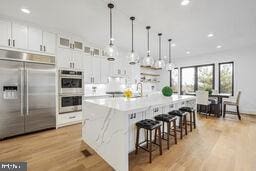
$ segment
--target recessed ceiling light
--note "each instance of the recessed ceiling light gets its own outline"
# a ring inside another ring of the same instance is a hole
[[[31,13],[29,9],[25,8],[21,8],[21,10],[23,13],[30,14]]]
[[[171,46],[174,47],[177,45],[174,43],[172,43]]]
[[[223,47],[220,45],[219,44],[216,48],[220,49],[221,48]]]
[[[207,37],[209,37],[209,38],[214,36],[214,34],[212,33],[208,34]]]
[[[188,51],[185,53],[189,55],[190,53],[190,51]]]
[[[188,5],[190,2],[190,0],[182,0],[181,5],[184,6]]]

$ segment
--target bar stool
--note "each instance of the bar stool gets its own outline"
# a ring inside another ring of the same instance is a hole
[[[183,112],[188,112],[190,115],[190,121],[188,121],[188,125],[190,125],[190,130],[192,133],[192,125],[193,125],[195,130],[196,126],[196,117],[195,110],[191,107],[181,107],[179,110]]]
[[[142,120],[136,123],[137,128],[136,143],[136,149],[135,154],[139,153],[138,152],[138,148],[140,148],[148,152],[149,152],[149,161],[151,164],[152,160],[152,153],[154,150],[152,148],[152,143],[158,146],[159,146],[160,155],[162,155],[162,147],[161,138],[159,138],[159,144],[156,143],[152,141],[152,131],[158,131],[158,134],[161,135],[161,125],[162,125],[159,121],[155,121],[150,119],[144,119],[146,120]],[[144,142],[139,142],[140,132],[140,130],[141,128],[147,131],[147,135]],[[140,146],[140,144],[145,143],[145,141],[147,145],[146,148],[142,146]],[[148,131],[149,133],[149,140],[148,137]]]
[[[177,117],[172,115],[165,114],[162,114],[155,116],[155,120],[160,121],[162,121],[162,133],[161,137],[162,139],[167,141],[167,148],[169,151],[170,141],[169,136],[173,136],[175,141],[175,144],[177,144],[176,126],[176,123]],[[167,125],[167,132],[165,132],[165,122]],[[173,128],[171,128],[171,123],[173,126]],[[171,131],[173,131],[173,134],[171,134]],[[155,136],[155,142],[156,140],[156,134]],[[165,135],[167,135],[167,138],[165,138]]]
[[[185,135],[187,135],[187,121],[186,117],[188,113],[189,112],[183,112],[178,110],[174,110],[170,112],[167,114],[179,117],[180,121],[179,119],[179,125],[176,129],[176,132],[180,132],[180,139],[183,139],[183,128],[185,131]]]

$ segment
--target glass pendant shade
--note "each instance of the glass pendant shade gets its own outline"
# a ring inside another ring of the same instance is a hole
[[[130,52],[128,55],[128,60],[130,65],[134,65],[139,62],[139,55],[138,54],[134,52]]]
[[[132,42],[131,51],[128,55],[127,57],[130,65],[134,65],[139,62],[139,56],[134,50],[134,40],[133,42],[134,38],[133,27],[133,23],[135,19],[135,17],[130,17],[130,18],[132,25]]]
[[[155,63],[154,67],[158,69],[161,69],[165,67],[165,62],[161,57],[161,39],[162,33],[160,33],[158,34],[159,38],[159,58]]]
[[[110,41],[108,45],[104,48],[104,51],[107,57],[107,60],[110,61],[114,61],[118,56],[118,51],[117,47],[113,44],[113,39],[114,41],[112,34],[112,9],[114,8],[114,4],[110,3],[109,2],[108,7],[110,10]]]
[[[148,67],[152,67],[154,64],[154,59],[150,56],[146,56],[148,57],[144,57],[142,63],[142,65]]]
[[[171,61],[171,43],[172,39],[167,40],[169,41],[169,62],[166,66],[166,70],[170,71],[174,69],[175,68],[175,64]]]
[[[153,67],[154,63],[154,61],[153,57],[150,56],[149,43],[149,29],[152,27],[148,26],[146,27],[147,31],[147,53],[146,57],[143,58],[142,62],[142,66],[151,67]]]
[[[112,61],[114,61],[118,56],[118,50],[116,46],[112,44],[113,45],[110,44],[108,45],[104,48],[104,51],[107,57],[108,57],[107,60]]]
[[[166,70],[170,71],[174,69],[175,67],[174,63],[168,63],[166,66]]]

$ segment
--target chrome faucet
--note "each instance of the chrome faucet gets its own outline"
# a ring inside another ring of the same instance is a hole
[[[141,82],[140,82],[138,83],[137,84],[137,92],[139,89],[139,84],[140,86],[140,95],[142,98],[143,94],[143,86]]]

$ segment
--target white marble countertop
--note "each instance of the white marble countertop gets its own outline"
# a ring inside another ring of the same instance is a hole
[[[166,97],[161,94],[153,94],[155,95],[151,95],[143,97],[127,99],[123,97],[110,98],[90,99],[85,100],[85,103],[91,103],[106,107],[115,109],[117,110],[126,112],[127,111],[132,111],[142,109],[146,109],[152,106],[169,105],[167,104],[177,103],[181,101],[190,100],[194,100],[195,98],[195,96],[182,95],[173,95],[170,97]]]

